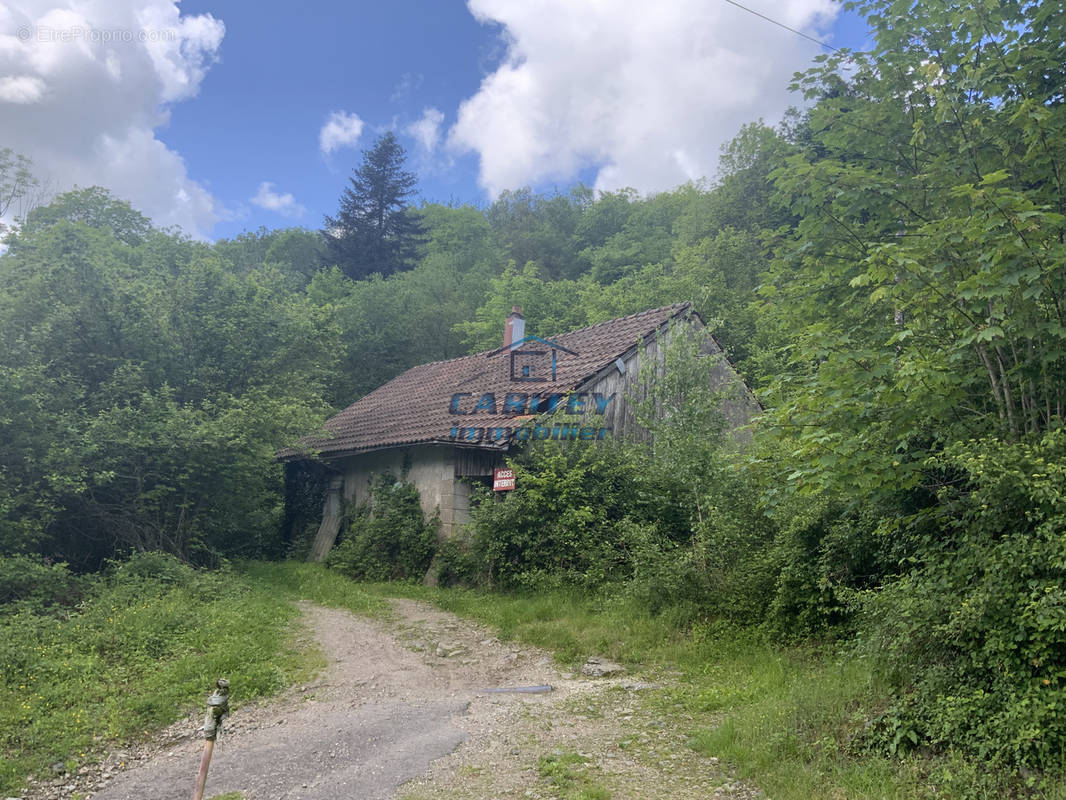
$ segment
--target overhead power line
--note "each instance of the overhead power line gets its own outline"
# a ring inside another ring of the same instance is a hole
[[[838,48],[824,42],[801,31],[784,24],[761,13],[745,6],[734,0],[723,0],[726,2],[775,25],[800,36],[823,47],[836,52]]]

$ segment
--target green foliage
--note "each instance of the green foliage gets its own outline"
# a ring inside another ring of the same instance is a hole
[[[592,588],[627,575],[628,566],[626,533],[647,508],[636,489],[642,482],[639,452],[620,443],[602,441],[588,447],[550,441],[532,443],[508,463],[515,470],[516,488],[501,502],[494,502],[492,495],[483,495],[473,511],[474,538],[472,547],[483,573],[482,578],[492,584],[511,587],[539,585],[543,580],[559,580]]]
[[[42,613],[27,605],[8,606],[0,616],[0,792],[17,793],[25,777],[58,760],[73,766],[95,757],[100,740],[126,742],[201,706],[206,693],[221,674],[230,679],[237,705],[284,687],[307,667],[307,657],[290,649],[289,634],[294,608],[267,587],[254,587],[230,571],[199,572],[164,554],[146,553],[113,565],[108,574],[89,580],[83,600],[63,614]]]
[[[1066,117],[1059,78],[1065,51],[1062,17],[1040,3],[919,4],[874,0],[853,4],[867,14],[876,39],[871,53],[831,55],[797,81],[814,105],[793,133],[798,149],[770,174],[780,203],[799,217],[761,289],[760,319],[780,343],[767,423],[783,456],[777,483],[794,487],[818,512],[784,527],[774,623],[786,628],[790,616],[810,630],[863,610],[856,623],[860,639],[893,688],[893,701],[872,725],[866,742],[894,753],[908,747],[958,748],[992,762],[1048,769],[1059,762],[1066,714],[1055,674],[1061,669],[1061,533],[1063,525],[1055,463],[1062,458],[1060,431],[1066,403],[1064,241],[1066,198],[1061,179]],[[800,503],[767,481],[778,516]]]
[[[994,438],[952,445],[936,463],[955,477],[942,488],[934,528],[922,552],[923,564],[868,599],[862,640],[897,691],[895,704],[880,718],[873,739],[893,749],[922,742],[965,749],[986,760],[1048,769],[1059,766],[1066,737],[1066,432],[1060,427],[1033,444],[1006,444]]]
[[[542,278],[541,268],[532,261],[521,268],[511,261],[502,274],[491,280],[488,296],[476,312],[475,318],[458,322],[455,327],[472,350],[494,349],[502,344],[503,322],[514,304],[520,306],[528,322],[526,335],[552,336],[587,324],[586,310],[574,300],[580,285],[569,280],[547,281]]]
[[[1058,64],[1064,54],[1062,21],[1038,3],[976,4],[964,7],[879,0],[855,4],[869,15],[877,40],[872,53],[835,55],[801,78],[799,85],[816,102],[804,126],[808,146],[772,174],[780,201],[800,215],[791,247],[782,249],[764,293],[766,315],[780,314],[789,330],[790,369],[776,384],[776,422],[794,437],[799,459],[791,480],[866,494],[921,485],[925,455],[956,439],[992,431],[1009,439],[1048,430],[1066,409],[1066,326],[1066,280],[1061,265],[1066,257],[1066,194],[1061,180],[1066,121],[1060,90],[1039,65]]]
[[[443,586],[471,586],[476,585],[485,571],[479,558],[473,547],[473,532],[469,526],[463,526],[457,530],[453,529],[451,535],[438,541],[437,550],[432,563],[432,571],[436,584]]]
[[[71,573],[65,564],[46,564],[40,557],[17,555],[5,557],[0,556],[0,614],[12,612],[15,607],[41,612],[49,608],[73,605],[81,595],[84,588],[84,581]]]
[[[94,566],[118,551],[159,549],[208,561],[216,553],[277,553],[281,468],[272,461],[277,445],[312,426],[324,409],[319,397],[335,356],[330,347],[333,332],[323,313],[293,290],[289,278],[270,266],[238,273],[205,246],[156,231],[130,207],[98,189],[73,192],[33,211],[0,260],[0,386],[0,553],[41,551],[79,566]]]
[[[637,404],[637,419],[652,435],[652,455],[649,466],[663,492],[663,500],[688,512],[687,536],[674,537],[688,545],[675,567],[677,575],[687,575],[695,590],[689,599],[698,600],[703,613],[751,623],[761,621],[772,593],[775,573],[772,549],[775,527],[757,501],[758,491],[753,472],[742,470],[736,440],[728,430],[723,408],[742,387],[730,385],[714,391],[710,381],[718,355],[707,355],[710,343],[708,332],[677,324],[661,344],[660,359],[643,364],[641,377],[645,395]],[[677,602],[678,595],[666,594],[667,602]]]
[[[76,189],[59,196],[50,203],[33,209],[28,215],[17,236],[13,239],[12,248],[28,244],[24,238],[63,222],[81,223],[91,228],[103,231],[126,245],[133,246],[143,243],[152,230],[150,220],[135,210],[127,203],[117,199],[100,187],[91,187],[83,189]]]
[[[477,569],[474,579],[507,588],[566,585],[614,591],[645,604],[647,609],[690,619],[709,615],[753,624],[762,620],[773,594],[778,568],[774,546],[775,524],[755,503],[760,491],[752,473],[741,470],[733,439],[726,435],[721,403],[732,388],[714,391],[710,382],[717,356],[702,354],[708,343],[705,333],[695,336],[689,326],[679,326],[662,339],[661,361],[650,360],[642,376],[644,398],[637,405],[638,420],[653,436],[650,442],[604,441],[588,447],[552,441],[532,443],[509,461],[516,474],[516,489],[499,502],[486,495],[474,510],[472,553]]]
[[[0,218],[7,216],[9,212],[17,219],[23,219],[34,202],[34,192],[40,185],[33,173],[31,160],[7,147],[0,147]],[[0,223],[0,241],[3,241],[3,235],[7,228],[4,223]]]
[[[772,516],[781,523],[774,545],[773,557],[778,570],[767,620],[773,629],[786,636],[833,635],[851,630],[855,593],[877,587],[894,572],[901,559],[902,544],[879,532],[880,520],[873,511],[847,513],[840,505],[820,498],[789,503],[787,508],[777,508]]]
[[[457,325],[472,318],[485,293],[488,283],[501,270],[483,214],[473,209],[427,205],[420,210],[426,230],[425,255],[413,269],[383,278],[376,276],[352,282],[337,268],[318,272],[307,289],[308,297],[341,335],[338,350],[342,360],[330,378],[328,396],[334,406],[345,406],[413,365],[460,356],[465,352],[460,335],[452,330]]]
[[[355,510],[340,541],[330,553],[327,564],[347,575],[360,580],[383,581],[389,580],[408,581],[422,580],[437,549],[439,519],[435,516],[427,521],[423,513],[417,488],[413,484],[400,481],[390,473],[375,475],[371,483],[371,504]]]
[[[261,228],[255,232],[246,232],[230,240],[218,240],[212,250],[239,273],[244,274],[267,267],[275,269],[287,276],[294,290],[301,290],[327,262],[326,244],[320,232],[299,228],[269,230]]]
[[[584,187],[578,187],[569,195],[546,196],[534,193],[528,188],[503,191],[485,212],[485,218],[491,227],[495,241],[502,252],[501,263],[513,261],[520,270],[534,264],[551,280],[575,277],[580,268],[575,263],[573,238],[581,219],[586,197]]]

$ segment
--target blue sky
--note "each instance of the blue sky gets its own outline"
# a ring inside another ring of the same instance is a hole
[[[718,149],[745,122],[760,118],[773,123],[791,102],[785,86],[822,48],[720,0],[674,0],[666,5],[634,0],[483,0],[306,3],[295,10],[290,4],[225,0],[0,0],[0,143],[28,155],[54,192],[75,185],[102,184],[164,225],[176,225],[197,238],[223,238],[260,227],[320,226],[323,214],[333,213],[351,169],[382,132],[393,129],[409,152],[408,166],[420,176],[420,197],[432,202],[485,203],[507,188],[566,189],[579,180],[604,191],[629,185],[645,193],[669,189],[688,179],[714,176]],[[866,26],[832,0],[751,0],[745,5],[837,46],[862,47]]]

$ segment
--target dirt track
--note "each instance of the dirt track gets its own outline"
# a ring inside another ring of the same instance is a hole
[[[236,710],[214,754],[206,797],[239,790],[250,800],[303,800],[473,798],[553,798],[590,786],[615,798],[753,798],[760,793],[729,780],[713,760],[700,757],[684,746],[685,731],[659,718],[650,699],[656,689],[629,677],[587,678],[560,671],[545,652],[498,641],[489,631],[418,602],[394,600],[396,619],[386,622],[359,618],[345,612],[306,604],[301,607],[309,630],[328,658],[328,668],[311,686],[299,687],[270,702]],[[191,719],[169,729],[157,743],[140,753],[116,753],[84,774],[38,786],[25,796],[30,800],[87,797],[100,800],[188,800],[203,744],[195,735],[196,721]],[[542,776],[543,759],[571,759],[562,779]],[[496,693],[485,690],[550,684],[554,690],[544,694]]]

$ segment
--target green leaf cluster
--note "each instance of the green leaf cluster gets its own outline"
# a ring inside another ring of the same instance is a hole
[[[329,554],[328,565],[355,579],[373,581],[421,581],[426,574],[438,546],[439,519],[435,516],[426,519],[417,488],[389,473],[381,473],[372,478],[369,504],[353,509],[339,542]]]
[[[289,274],[271,264],[239,273],[208,246],[156,230],[126,204],[97,189],[75,191],[31,212],[0,258],[0,473],[0,552],[44,552],[80,566],[92,566],[120,551],[161,550],[207,560],[214,553],[264,553],[277,550],[280,468],[271,461],[278,444],[313,426],[324,410],[323,387],[335,363],[333,323],[306,296],[293,291]]]

